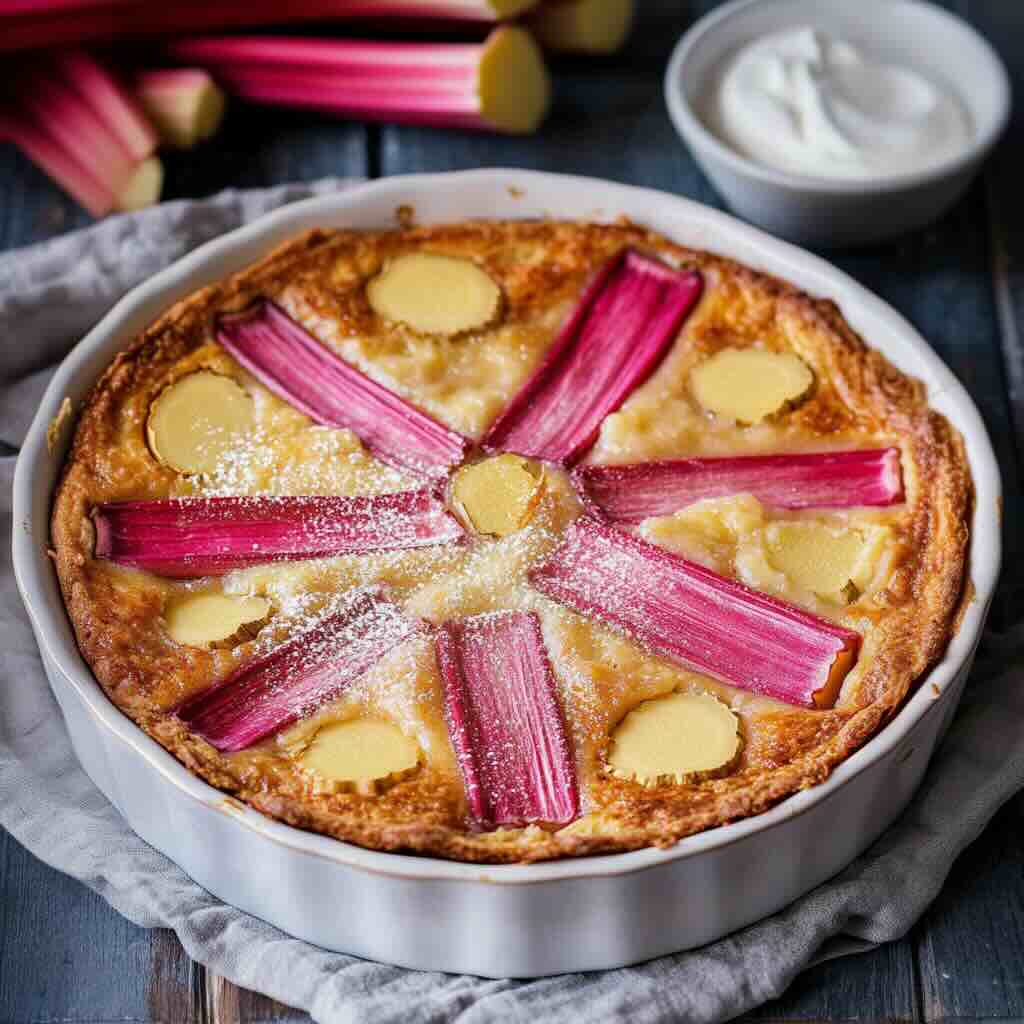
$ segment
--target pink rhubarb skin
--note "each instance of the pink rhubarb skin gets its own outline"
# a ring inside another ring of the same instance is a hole
[[[293,17],[324,17],[335,16],[341,18],[390,17],[433,18],[449,20],[493,21],[496,16],[486,0],[303,0],[303,4],[283,8],[279,0],[249,0],[241,4],[236,0],[210,0],[195,14],[199,17],[246,17],[280,21]],[[153,8],[152,0],[0,0],[0,16],[13,15],[56,16],[59,12],[90,11],[106,9],[136,10],[143,15],[148,12],[156,24],[165,9]]]
[[[483,0],[304,0],[300,3],[283,3],[279,0],[212,0],[206,3],[184,3],[162,4],[149,0],[0,0],[0,51],[33,50],[81,44],[99,40],[121,40],[134,37],[154,37],[297,21],[366,18],[374,19],[397,18],[451,21],[457,23],[493,23],[496,15]]]
[[[466,534],[433,490],[424,489],[369,497],[226,497],[109,503],[98,506],[94,512],[95,556],[171,578],[215,576],[257,564],[410,548],[461,541]]]
[[[118,196],[126,187],[138,164],[103,119],[83,97],[75,86],[60,73],[59,63],[39,60],[16,79],[16,92],[20,103],[36,123],[54,139],[78,165],[89,170],[113,196]]]
[[[384,599],[376,589],[370,588],[351,594],[345,606],[268,654],[244,665],[208,690],[185,702],[176,712],[179,718],[221,752],[240,751],[312,712],[334,699],[385,655],[422,628],[420,622],[407,618],[398,606]]]
[[[158,143],[156,131],[145,116],[138,102],[113,76],[106,68],[88,53],[76,50],[55,54],[54,61],[59,72],[106,125],[132,161],[137,163],[152,155]]]
[[[463,459],[472,442],[448,428],[341,359],[316,340],[272,302],[265,300],[245,312],[220,318],[217,337],[224,348],[270,390],[320,424],[351,429],[374,455],[384,462],[427,476],[441,477]]]
[[[116,198],[108,185],[95,176],[92,170],[78,161],[47,131],[36,123],[17,115],[0,113],[0,139],[12,142],[40,169],[95,217],[102,217],[114,208]]]
[[[483,118],[478,87],[479,67],[487,44],[315,40],[287,37],[214,37],[177,41],[167,48],[175,59],[208,67],[234,95],[267,104],[313,109],[365,119],[493,131],[498,127]]]
[[[585,515],[572,524],[547,562],[529,573],[530,585],[556,602],[622,630],[650,648],[686,667],[733,685],[795,705],[813,708],[833,703],[841,680],[859,652],[860,635],[746,586]]]
[[[616,410],[658,365],[702,293],[702,277],[695,271],[678,272],[657,261],[627,249],[607,263],[585,290],[539,367],[490,428],[482,443],[485,448],[512,452],[557,463],[569,463],[582,455],[593,443],[605,417]]]
[[[670,515],[697,501],[748,492],[769,507],[792,509],[819,507],[889,506],[903,500],[899,448],[870,450],[714,458],[691,458],[622,465],[584,465],[573,471],[573,481],[578,493],[593,513],[612,522],[637,523],[649,517]]]
[[[576,769],[557,694],[557,690],[537,616],[526,612],[499,612],[443,624],[436,637],[436,653],[444,689],[445,712],[450,736],[464,779],[471,816],[477,828],[488,829],[538,823],[566,825],[580,815]]]

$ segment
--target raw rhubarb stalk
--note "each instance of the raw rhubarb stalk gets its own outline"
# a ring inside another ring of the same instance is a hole
[[[556,686],[537,616],[527,612],[501,612],[445,623],[436,636],[436,652],[444,690],[445,711],[451,740],[463,775],[471,816],[479,827],[492,828],[533,823],[567,824],[579,815],[579,797],[575,765],[558,700]]]
[[[702,277],[694,271],[679,272],[634,251],[624,251],[604,266],[585,290],[541,364],[488,431],[483,446],[560,463],[573,461],[592,445],[605,417],[619,408],[633,390],[647,378],[667,351],[702,292]]]
[[[584,516],[575,521],[547,562],[530,573],[530,584],[548,597],[580,613],[601,620],[683,666],[741,688],[804,707],[825,707],[833,705],[843,678],[856,659],[860,642],[859,634],[752,589],[622,531]]]
[[[136,73],[133,82],[134,92],[147,116],[156,128],[163,143],[181,149],[191,148],[201,141],[211,138],[219,129],[226,106],[224,93],[204,69],[160,69]]]
[[[59,69],[49,62],[41,61],[31,70],[16,79],[16,92],[19,102],[36,123],[44,128],[53,138],[77,163],[90,170],[93,176],[101,180],[112,194],[118,197],[129,185],[137,163],[91,106],[84,100],[78,90],[60,74]]]
[[[699,500],[749,493],[768,506],[791,509],[822,507],[888,506],[904,499],[898,448],[871,450],[715,458],[692,458],[620,465],[589,465],[577,467],[572,476],[578,492],[594,513],[612,521],[636,523],[649,517],[670,515]]]
[[[147,119],[137,101],[113,76],[107,69],[88,53],[76,50],[57,54],[54,59],[56,68],[103,121],[131,158],[138,163],[153,154],[157,144],[156,131]]]
[[[0,50],[42,49],[94,41],[177,34],[209,30],[318,19],[405,19],[475,24],[485,24],[513,17],[535,5],[536,0],[305,0],[301,3],[282,3],[278,0],[182,0],[172,4],[161,4],[148,0],[0,0]]]
[[[12,142],[40,169],[95,217],[99,218],[110,212],[116,204],[116,198],[109,187],[69,154],[55,139],[39,126],[19,116],[0,114],[0,138]]]
[[[127,143],[117,114],[121,87],[85,54],[65,53],[28,62],[11,76],[10,97],[18,112],[12,116],[21,126],[17,136],[25,153],[98,217],[114,208],[132,210],[157,201],[162,184],[162,167],[154,156],[140,156],[141,147]]]
[[[221,752],[240,751],[308,714],[339,695],[386,654],[421,628],[418,622],[406,617],[400,609],[371,588],[354,592],[343,607],[270,653],[241,667],[208,690],[187,701],[177,711],[179,718]]]
[[[424,489],[369,497],[224,497],[109,503],[97,506],[93,518],[96,533],[95,556],[171,578],[215,576],[257,564],[418,547],[461,540],[465,533],[433,491]]]
[[[311,108],[369,120],[397,121],[516,133],[534,131],[548,109],[550,87],[539,49],[527,32],[514,26],[495,29],[482,44],[318,40],[283,37],[222,37],[181,40],[168,48],[174,58],[206,67],[235,94],[264,103]]]
[[[351,429],[381,461],[432,476],[444,475],[452,466],[461,461],[471,443],[352,366],[323,346],[272,302],[264,300],[248,310],[220,319],[217,337],[223,347],[269,389],[320,424]]]

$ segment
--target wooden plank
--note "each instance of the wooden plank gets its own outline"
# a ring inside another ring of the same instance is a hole
[[[1019,100],[1024,90],[1024,5],[995,0],[972,0],[970,11],[972,19],[999,51],[1009,70],[1016,102],[1007,132],[986,169],[989,226],[992,238],[992,267],[1014,422],[1018,453],[1024,453],[1024,202],[1021,198],[1021,177],[1024,172],[1024,153],[1020,144],[1024,134],[1024,111]]]
[[[42,864],[5,832],[0,831],[0,1016],[0,1021],[75,1024],[89,1022],[158,1020],[186,1024],[199,1021],[193,991],[197,974],[172,933],[142,929],[127,921],[87,888]]]
[[[239,988],[224,978],[211,972],[207,972],[205,984],[205,1024],[303,1024],[311,1019],[305,1012],[286,1006],[260,994]]]
[[[922,978],[923,1008],[927,1020],[955,1018],[1024,1018],[1024,797],[1018,797],[1001,811],[984,835],[960,857],[933,907],[926,914],[915,937]]]
[[[920,1009],[916,988],[912,945],[907,939],[863,953],[825,962],[799,975],[783,995],[743,1017],[742,1021],[768,1022],[865,1019],[876,1021],[910,1021],[920,1019]]]
[[[90,223],[91,218],[26,159],[10,144],[0,144],[0,179],[3,183],[2,201],[0,205],[0,251],[33,243]]]

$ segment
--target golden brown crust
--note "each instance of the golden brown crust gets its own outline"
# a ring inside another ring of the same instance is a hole
[[[684,249],[633,224],[587,225],[550,222],[495,222],[419,228],[376,234],[314,231],[280,247],[252,268],[179,301],[118,356],[97,383],[84,405],[53,509],[52,532],[61,587],[81,651],[113,702],[192,771],[268,815],[294,825],[381,850],[401,850],[478,862],[526,861],[670,845],[684,836],[765,810],[786,796],[818,783],[890,719],[917,680],[943,654],[963,602],[972,486],[961,438],[943,417],[928,408],[923,385],[897,370],[853,333],[834,303],[809,297],[783,282],[715,255]],[[908,509],[893,570],[871,611],[876,627],[870,664],[832,712],[772,711],[750,717],[740,767],[734,774],[693,784],[649,787],[599,774],[590,784],[590,811],[613,820],[615,828],[595,835],[578,828],[552,834],[535,828],[484,837],[467,829],[464,797],[456,776],[428,767],[377,796],[312,793],[301,776],[271,759],[241,762],[221,755],[166,710],[244,659],[251,645],[228,651],[175,648],[155,627],[163,600],[159,583],[140,585],[138,576],[94,561],[89,513],[96,502],[166,496],[174,474],[146,455],[143,410],[172,374],[227,358],[212,345],[214,316],[299,283],[318,315],[342,319],[355,332],[375,330],[372,310],[356,299],[342,308],[334,295],[374,270],[397,247],[418,245],[470,252],[503,284],[509,320],[528,322],[538,307],[571,300],[588,273],[612,252],[628,244],[701,269],[708,282],[707,294],[687,331],[687,342],[703,353],[728,345],[737,333],[796,351],[815,369],[815,391],[791,416],[796,427],[809,438],[854,433],[895,438],[902,447]],[[536,249],[544,259],[520,258]]]

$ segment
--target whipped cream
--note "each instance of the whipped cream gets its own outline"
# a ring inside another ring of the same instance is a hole
[[[968,114],[957,97],[910,68],[881,63],[847,43],[805,25],[766,36],[740,49],[723,70],[708,106],[709,127],[722,140],[743,155],[772,168],[807,175],[837,179],[866,180],[931,168],[965,149],[973,134]]]

